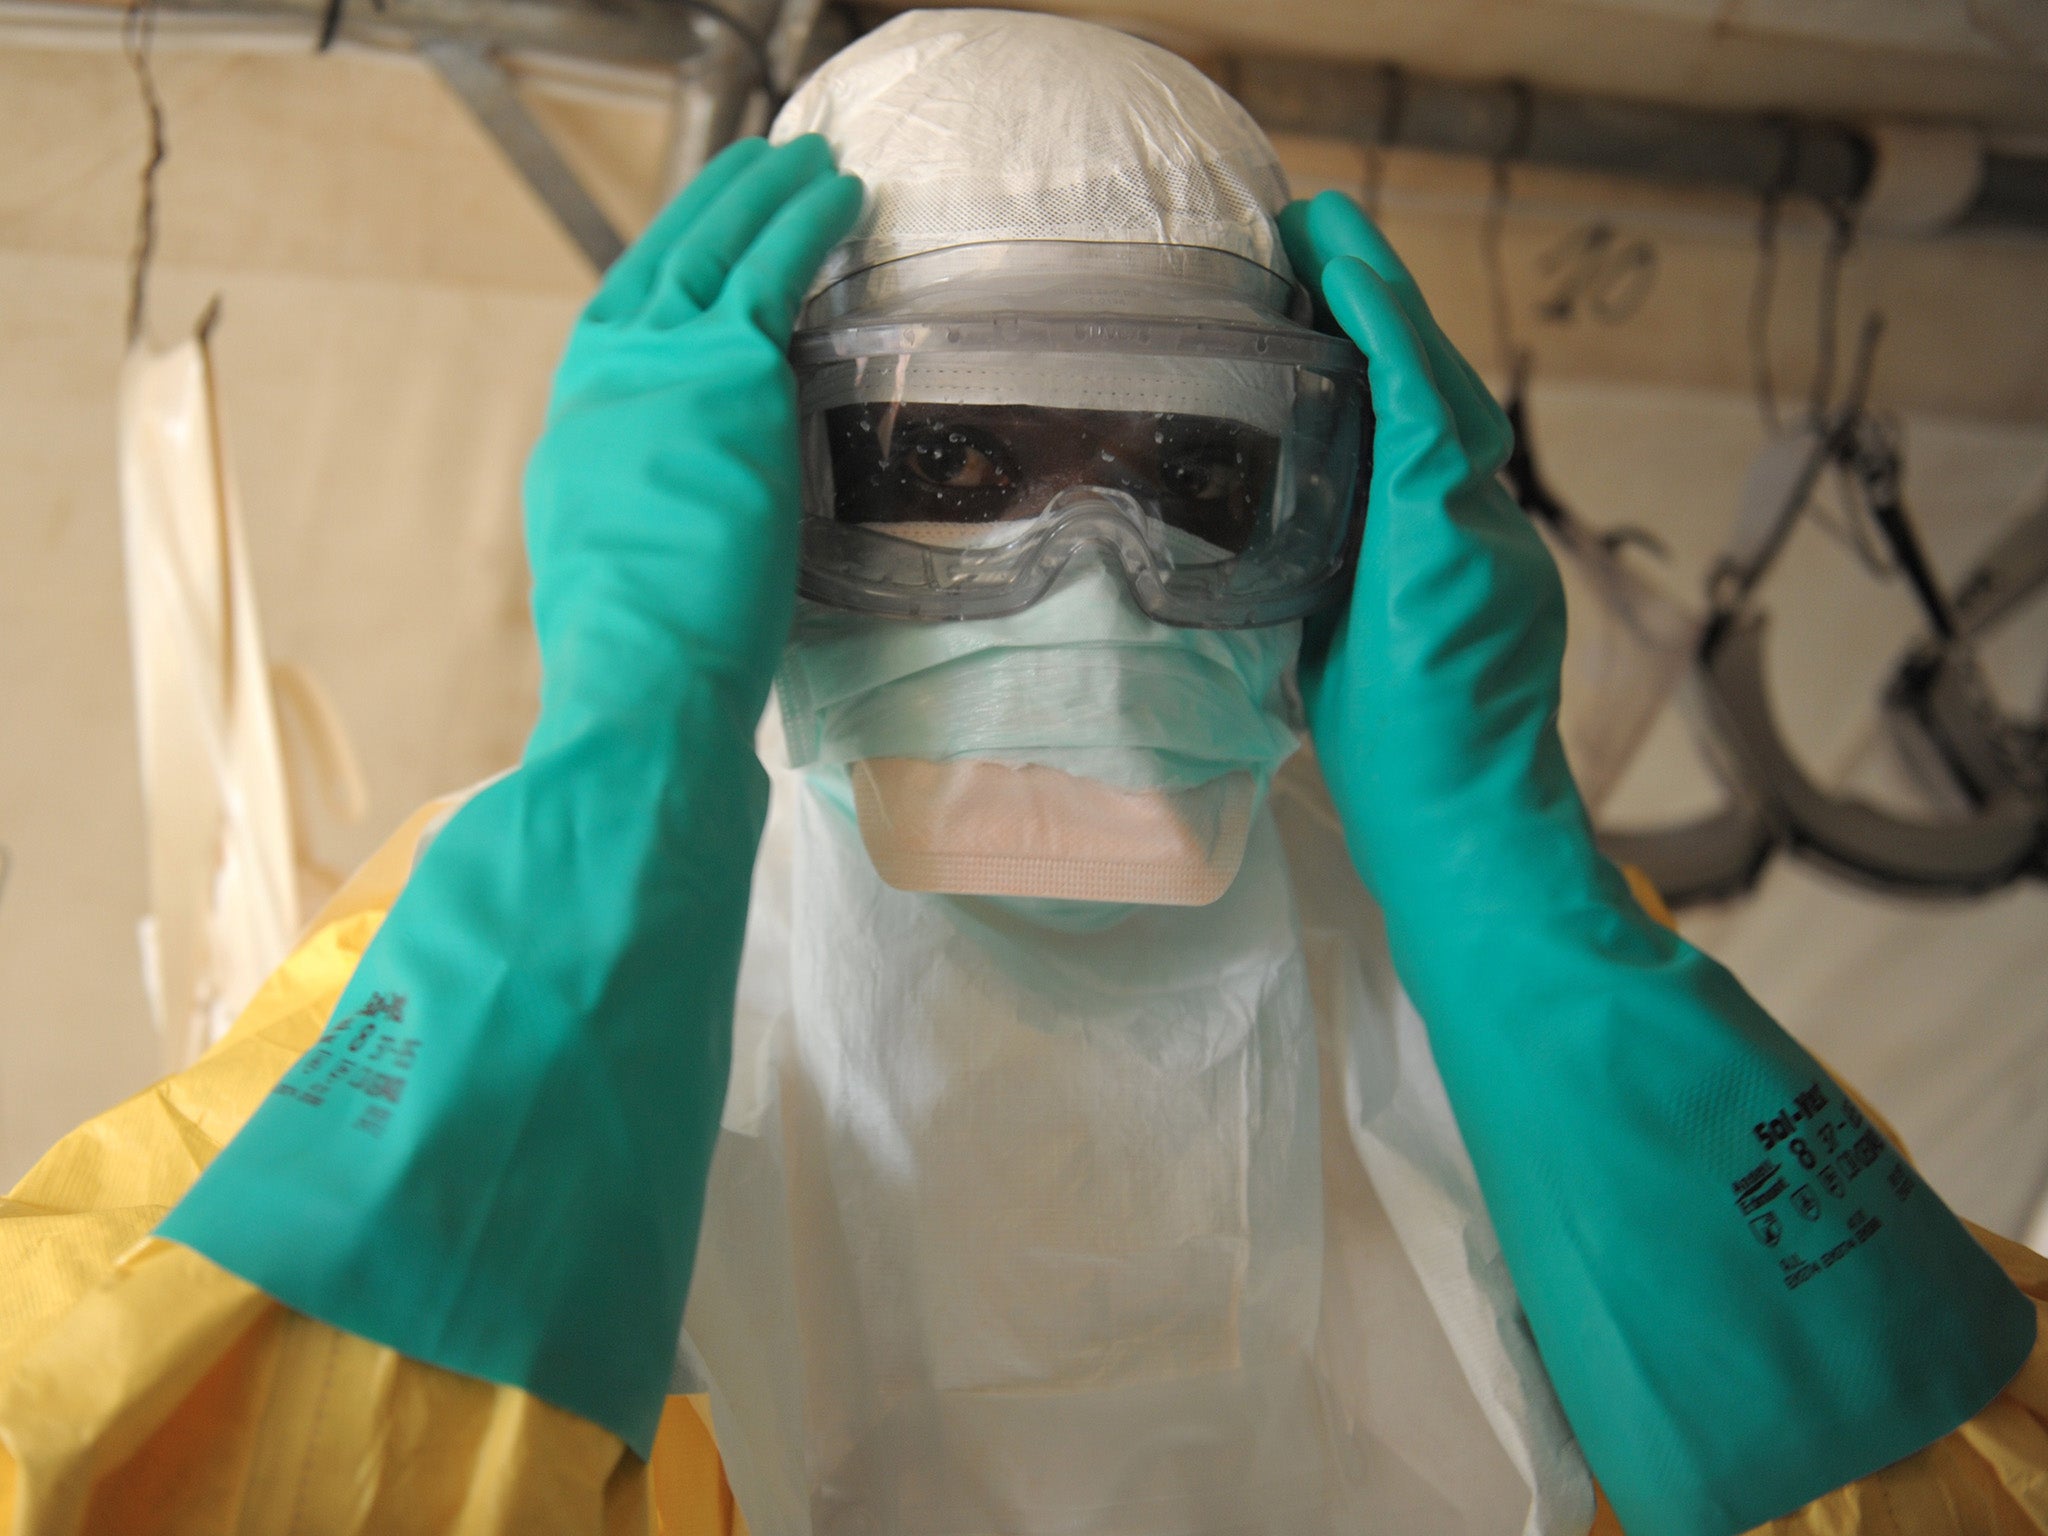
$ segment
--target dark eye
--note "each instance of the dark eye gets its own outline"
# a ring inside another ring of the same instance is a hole
[[[1244,466],[1226,452],[1220,455],[1186,454],[1169,457],[1161,464],[1161,476],[1166,490],[1182,501],[1217,502],[1233,498],[1241,491],[1244,478]]]
[[[978,432],[939,421],[912,427],[901,444],[899,462],[915,480],[935,489],[956,492],[1002,490],[1011,488],[1015,481],[1006,454],[996,442]]]
[[[1249,497],[1254,482],[1270,464],[1270,454],[1261,452],[1257,434],[1232,424],[1199,417],[1166,414],[1159,419],[1153,438],[1158,447],[1158,476],[1161,489],[1185,505],[1234,503]]]

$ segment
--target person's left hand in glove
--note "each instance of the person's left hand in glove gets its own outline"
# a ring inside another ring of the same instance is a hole
[[[1623,1523],[1637,1536],[1729,1536],[1908,1455],[1973,1416],[2020,1370],[2034,1339],[2034,1308],[1822,1068],[1723,969],[1644,913],[1597,847],[1555,731],[1566,620],[1562,589],[1542,541],[1497,478],[1512,435],[1484,384],[1446,338],[1394,250],[1350,200],[1328,192],[1280,216],[1290,259],[1367,361],[1376,419],[1370,504],[1349,606],[1303,663],[1302,688],[1313,739],[1356,866],[1384,909],[1395,966],[1418,1009],[1537,1343],[1573,1428]]]
[[[469,800],[427,850],[320,1038],[159,1229],[303,1312],[431,1363],[525,1389],[612,1429],[645,1457],[663,1404],[726,1082],[732,1010],[751,874],[768,792],[751,743],[794,606],[799,518],[795,386],[784,352],[805,286],[859,213],[860,184],[835,172],[825,141],[811,135],[777,148],[746,140],[720,155],[613,268],[574,329],[525,486],[543,707],[519,767]]]

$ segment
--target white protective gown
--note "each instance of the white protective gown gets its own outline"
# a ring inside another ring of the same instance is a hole
[[[1354,874],[1312,756],[1283,769],[1230,892],[1205,909],[1148,908],[1101,932],[1059,932],[989,902],[903,893],[879,882],[831,776],[772,767],[775,793],[755,883],[740,989],[732,1084],[712,1177],[675,1389],[709,1390],[728,1475],[754,1536],[1284,1536],[1584,1532],[1592,1516],[1591,1482],[1536,1356],[1417,1017],[1396,983],[1375,906]]]

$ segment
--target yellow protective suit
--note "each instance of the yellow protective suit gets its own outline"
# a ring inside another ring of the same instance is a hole
[[[701,1399],[672,1397],[648,1464],[607,1431],[518,1390],[448,1373],[294,1313],[192,1251],[147,1235],[318,1033],[404,881],[416,843],[447,805],[426,806],[347,884],[225,1037],[200,1062],[94,1119],[59,1142],[0,1204],[0,1516],[13,1534],[328,1536],[545,1532],[551,1536],[743,1533]],[[2021,1376],[1976,1419],[1931,1447],[1763,1529],[1783,1536],[2048,1536],[2048,1260],[1982,1231],[1979,1238],[2044,1312],[2041,1341]],[[1592,1536],[1619,1536],[1603,1504]]]

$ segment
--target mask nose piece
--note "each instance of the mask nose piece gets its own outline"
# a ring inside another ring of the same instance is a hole
[[[1134,496],[1122,489],[1080,484],[1063,489],[1047,503],[1042,515],[1048,523],[1064,531],[1071,526],[1098,523],[1119,525],[1143,536],[1147,525],[1157,522]]]
[[[1145,586],[1157,586],[1161,569],[1170,562],[1165,547],[1165,525],[1128,492],[1105,485],[1070,485],[1044,507],[1044,546],[1059,566],[1061,585],[1098,566],[1118,582],[1129,600],[1145,607]]]
[[[1048,503],[1043,514],[1048,550],[1056,552],[1063,569],[1071,569],[1077,558],[1083,567],[1098,565],[1114,574],[1135,598],[1140,583],[1155,577],[1168,562],[1164,524],[1126,491],[1109,487],[1075,486],[1062,491]]]

